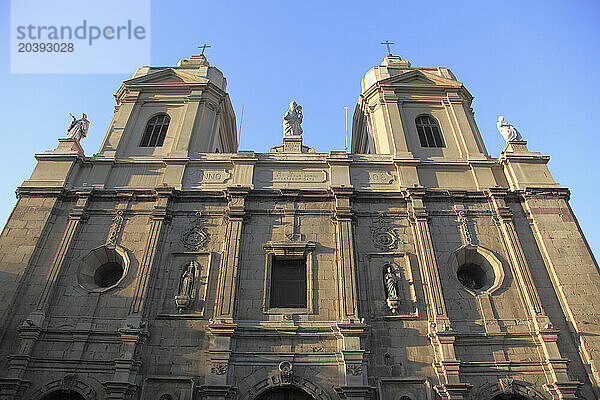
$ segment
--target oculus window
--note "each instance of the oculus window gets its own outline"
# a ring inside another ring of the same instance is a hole
[[[457,271],[457,277],[460,282],[467,288],[473,290],[479,290],[483,288],[486,284],[487,279],[485,271],[478,265],[473,263],[468,263],[459,267]]]
[[[435,118],[429,115],[421,115],[416,118],[415,121],[416,126],[421,146],[424,147],[429,147],[440,148],[445,146],[439,125]]]
[[[145,129],[140,145],[140,147],[158,147],[162,146],[165,138],[167,129],[170,121],[170,117],[165,114],[160,114],[151,118],[148,122]]]
[[[307,308],[307,262],[306,257],[300,258],[290,258],[279,256],[274,256],[272,261],[271,280],[270,307],[277,308]]]

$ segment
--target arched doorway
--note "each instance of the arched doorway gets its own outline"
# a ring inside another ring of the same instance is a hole
[[[51,393],[43,397],[42,400],[86,400],[82,395],[74,391],[66,391],[60,390]]]
[[[526,400],[528,399],[518,394],[502,394],[497,396],[496,396],[491,400]]]
[[[257,400],[314,400],[311,396],[305,392],[299,389],[291,387],[280,387],[269,390],[261,395]]]

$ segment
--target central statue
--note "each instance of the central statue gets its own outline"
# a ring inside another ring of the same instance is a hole
[[[283,118],[283,130],[284,136],[300,136],[303,132],[301,125],[303,117],[302,111],[302,107],[298,105],[294,100],[289,104],[289,108],[285,114]]]

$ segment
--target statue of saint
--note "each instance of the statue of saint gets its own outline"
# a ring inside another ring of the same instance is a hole
[[[194,281],[194,273],[195,267],[193,262],[190,262],[189,266],[182,276],[181,281],[180,287],[179,296],[184,296],[191,297]]]
[[[507,142],[518,141],[524,140],[520,134],[513,125],[505,122],[503,116],[499,116],[497,124],[497,127],[500,133]]]
[[[384,280],[387,298],[386,297],[386,302],[392,313],[393,314],[397,313],[399,309],[400,301],[398,297],[398,293],[397,278],[391,265],[387,265],[384,276]]]
[[[195,272],[196,265],[194,261],[191,261],[187,268],[181,276],[180,281],[178,293],[175,297],[175,302],[178,309],[180,313],[184,312],[192,302],[193,291],[195,276]]]
[[[388,299],[398,299],[397,287],[396,278],[395,274],[394,274],[391,266],[387,266],[387,271],[384,277],[387,291],[387,295]]]
[[[76,140],[79,142],[82,138],[86,137],[89,127],[90,123],[85,113],[83,113],[81,119],[76,119],[76,117],[70,114],[73,119],[67,130],[67,138]]]
[[[303,117],[302,111],[302,107],[298,105],[295,101],[292,101],[289,106],[289,108],[285,114],[283,118],[283,128],[284,136],[300,136],[303,132],[301,125]]]

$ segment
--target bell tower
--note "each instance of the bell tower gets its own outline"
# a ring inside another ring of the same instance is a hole
[[[210,65],[204,55],[197,55],[180,61],[174,67],[140,67],[130,79],[125,81],[115,94],[116,104],[114,116],[97,157],[117,159],[144,158],[197,158],[200,153],[229,153],[236,152],[238,146],[234,112],[226,88],[226,80],[220,70]]]
[[[429,160],[485,160],[489,158],[476,124],[470,107],[473,97],[460,81],[445,67],[431,68],[412,68],[410,62],[392,54],[384,58],[382,64],[368,71],[362,81],[362,92],[359,97],[353,118],[352,135],[352,153],[390,154],[395,158]]]

